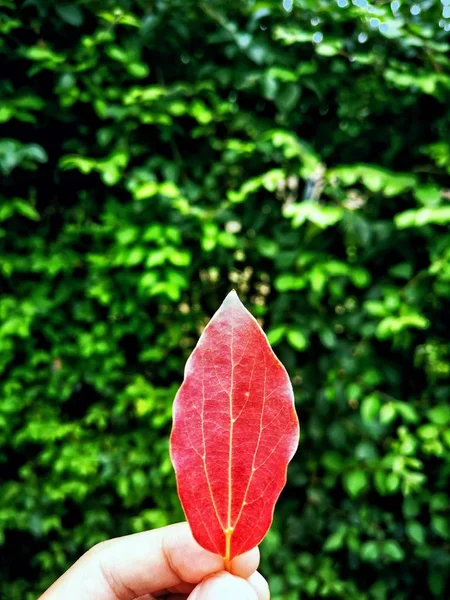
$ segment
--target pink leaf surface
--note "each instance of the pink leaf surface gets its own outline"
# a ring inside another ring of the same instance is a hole
[[[251,549],[260,543],[271,524],[275,504],[286,481],[287,466],[298,446],[299,426],[294,406],[293,392],[287,372],[272,350],[261,327],[240,301],[236,293],[232,290],[203,332],[185,367],[185,376],[174,402],[171,441],[171,456],[176,474],[179,497],[195,538],[204,548],[222,556],[227,566],[234,557]]]

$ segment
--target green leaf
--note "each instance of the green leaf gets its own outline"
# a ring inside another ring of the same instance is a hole
[[[440,537],[446,540],[450,540],[450,520],[447,516],[439,515],[433,515],[431,521],[431,527],[434,532]]]
[[[272,329],[268,331],[267,335],[269,342],[272,346],[275,346],[281,342],[285,335],[286,329],[287,328],[283,325],[284,326],[279,326]]]
[[[128,72],[132,75],[137,78],[144,78],[148,76],[150,70],[147,64],[138,62],[131,62],[126,65]]]
[[[354,470],[344,474],[343,478],[344,486],[348,493],[352,497],[356,497],[360,496],[363,491],[367,488],[369,481],[368,476],[365,471],[359,470]]]
[[[387,540],[382,543],[382,550],[385,556],[389,558],[392,562],[398,562],[403,560],[405,556],[405,552],[397,541],[393,540]]]
[[[404,262],[398,264],[394,266],[389,269],[389,274],[393,277],[404,279],[411,279],[413,272],[412,264]]]
[[[420,420],[416,410],[412,405],[405,402],[395,402],[395,408],[398,414],[406,421],[410,423],[416,423]]]
[[[450,429],[446,429],[442,434],[443,439],[447,446],[450,447]]]
[[[374,474],[373,478],[375,487],[379,494],[383,496],[388,494],[388,492],[386,488],[386,484],[387,474],[382,470],[377,470]]]
[[[436,598],[443,597],[445,592],[445,588],[448,581],[448,575],[447,571],[443,569],[440,571],[433,568],[428,578],[428,583],[430,590]]]
[[[298,204],[288,205],[284,210],[284,215],[288,218],[292,218],[293,224],[294,227],[298,227],[309,221],[315,224],[322,229],[328,228],[340,221],[343,217],[343,211],[340,207],[325,206],[321,206],[313,202],[307,201]]]
[[[448,225],[450,222],[450,207],[447,206],[443,207],[436,207],[424,208],[416,210],[409,210],[397,215],[394,220],[398,229],[404,229],[410,227],[422,227],[429,224],[442,225]]]
[[[296,106],[300,98],[301,93],[301,89],[299,85],[293,84],[286,84],[276,96],[275,101],[280,110],[287,112],[293,110]]]
[[[192,258],[190,253],[186,251],[179,251],[171,248],[167,248],[168,252],[168,260],[174,265],[180,267],[184,267],[188,266],[191,262]]]
[[[414,194],[417,200],[422,204],[426,206],[436,206],[440,203],[441,197],[441,190],[439,186],[432,184],[426,184],[415,187]]]
[[[337,342],[336,337],[332,330],[328,329],[324,329],[326,330],[320,331],[319,335],[321,343],[327,348],[331,349],[335,347]]]
[[[23,216],[31,220],[36,221],[40,220],[40,216],[36,209],[24,200],[16,199],[14,202],[14,206],[17,212]]]
[[[450,508],[450,500],[447,494],[441,493],[437,493],[432,496],[430,503],[430,511],[444,511]]]
[[[323,550],[326,552],[332,552],[341,549],[344,543],[345,533],[346,535],[347,527],[342,523],[341,526],[325,540],[325,542],[323,545]]]
[[[275,281],[275,288],[281,292],[298,290],[302,289],[306,286],[307,282],[304,277],[296,276],[288,274],[284,274],[279,276]]]
[[[363,399],[361,406],[361,413],[362,419],[366,422],[370,422],[374,420],[378,414],[380,409],[381,403],[379,396],[376,394],[372,394]]]
[[[379,557],[379,551],[377,542],[373,541],[368,541],[361,545],[360,553],[362,561],[368,562],[372,562],[376,561]]]
[[[328,57],[333,56],[340,53],[343,44],[339,41],[335,41],[333,42],[324,42],[320,43],[315,46],[315,52],[320,55]]]
[[[321,461],[325,468],[330,471],[337,473],[341,471],[344,465],[344,460],[342,456],[338,453],[334,451],[327,451],[322,457]]]
[[[412,521],[407,523],[406,528],[406,532],[410,540],[416,544],[421,545],[425,542],[425,528],[417,521]]]
[[[380,423],[385,424],[389,424],[394,420],[396,416],[396,411],[394,402],[389,402],[381,407],[379,415]]]
[[[298,329],[289,329],[287,332],[287,339],[289,343],[295,350],[302,351],[306,349],[308,345],[308,341],[306,337],[302,331]]]
[[[439,430],[437,426],[429,424],[427,424],[418,428],[417,433],[422,440],[434,440],[438,438],[439,434]]]
[[[136,241],[139,234],[139,230],[135,227],[128,227],[118,231],[116,235],[118,240],[119,244],[124,245],[128,245]]]
[[[439,425],[448,425],[450,422],[450,406],[446,405],[441,405],[443,406],[438,406],[433,408],[429,410],[427,414],[429,418],[434,424]]]
[[[360,268],[353,268],[350,273],[351,279],[355,286],[362,288],[367,287],[370,282],[371,278],[369,273],[366,269]]]
[[[130,26],[137,28],[141,28],[141,23],[138,18],[131,14],[123,12],[117,8],[115,11],[107,12],[99,12],[98,15],[99,16],[116,27],[125,25]]]
[[[84,19],[83,14],[79,7],[75,5],[56,5],[55,10],[61,18],[63,20],[67,23],[74,26],[79,27],[83,24]]]
[[[278,25],[274,30],[274,40],[280,40],[286,45],[291,45],[296,43],[300,43],[311,42],[314,34],[297,26],[290,27],[286,27],[282,25]]]
[[[149,181],[141,185],[136,189],[134,191],[134,195],[136,199],[141,200],[149,198],[154,196],[159,192],[159,187],[157,183],[153,181]]]
[[[356,457],[360,460],[365,461],[373,459],[378,459],[379,455],[375,446],[371,442],[367,441],[361,441],[356,447],[354,453]]]
[[[134,248],[129,252],[127,253],[126,264],[129,266],[135,266],[139,264],[140,263],[142,263],[145,257],[145,252],[143,248],[137,247],[138,248]]]
[[[394,473],[390,473],[386,476],[385,481],[385,488],[388,493],[392,493],[396,492],[399,488],[400,484],[400,479],[398,475]]]

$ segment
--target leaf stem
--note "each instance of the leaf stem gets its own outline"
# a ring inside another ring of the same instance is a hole
[[[231,573],[231,561],[230,557],[231,553],[231,539],[232,531],[228,530],[226,532],[225,530],[226,542],[226,550],[224,560],[226,572],[227,571]]]

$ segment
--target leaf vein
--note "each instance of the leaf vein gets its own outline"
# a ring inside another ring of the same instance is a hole
[[[247,497],[251,484],[255,470],[254,466],[255,466],[256,457],[258,453],[262,436],[262,427],[263,417],[265,409],[266,396],[267,370],[267,363],[266,356],[263,351],[264,363],[264,375],[263,398],[263,404],[261,410],[260,422],[260,426],[258,438],[252,462],[252,466],[250,474],[248,483],[244,494],[244,498],[233,528],[235,528],[239,522],[243,512],[246,502]]]
[[[208,487],[216,517],[221,528],[224,529],[216,504],[212,489],[210,482],[207,466],[206,459],[206,445],[204,429],[204,414],[206,398],[205,399],[204,376],[204,357],[205,356],[201,355],[202,373],[202,403],[201,420],[201,424],[203,444],[204,453],[202,458],[203,466]]]

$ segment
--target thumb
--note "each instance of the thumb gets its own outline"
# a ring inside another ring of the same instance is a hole
[[[227,572],[219,572],[203,580],[195,589],[189,597],[189,600],[258,600],[258,596],[254,588],[244,579],[234,576]]]

